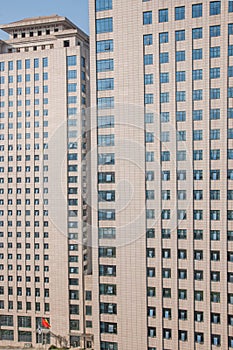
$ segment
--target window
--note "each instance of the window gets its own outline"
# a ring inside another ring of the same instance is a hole
[[[111,10],[112,8],[112,0],[96,0],[96,12],[100,11]]]
[[[160,59],[160,64],[168,63],[169,61],[169,53],[168,52],[167,52],[160,53],[160,57],[159,55]]]
[[[203,78],[203,70],[201,69],[195,69],[197,70],[193,70],[192,73],[192,78],[194,81],[197,80],[202,80]]]
[[[152,34],[146,34],[148,35],[144,35],[143,39],[144,43],[145,46],[150,45],[154,44],[153,43],[153,38]]]
[[[186,72],[184,71],[177,71],[176,74],[176,80],[177,82],[181,82],[186,80]]]
[[[144,84],[147,85],[153,84],[153,74],[145,74],[144,77]]]
[[[175,40],[178,41],[184,41],[185,39],[185,30],[179,30],[175,32]]]
[[[196,141],[202,140],[203,136],[203,131],[201,130],[194,130],[193,133],[193,140]]]
[[[97,90],[100,91],[113,90],[114,88],[114,79],[112,78],[107,78],[105,79],[101,79],[97,80]],[[69,89],[69,85],[71,84],[68,84],[68,89]],[[69,91],[71,90],[67,90]]]
[[[160,44],[164,43],[168,43],[169,41],[169,36],[168,32],[162,32],[164,33],[160,33],[159,36],[159,42]]]
[[[161,119],[161,123],[165,123],[169,122],[170,118],[169,112],[161,112],[160,119]]]
[[[112,32],[113,30],[113,20],[110,16],[109,18],[105,18],[99,19],[96,20],[96,32],[97,34],[104,33]]]
[[[159,11],[159,23],[168,22],[168,9],[162,9],[160,10]]]
[[[169,92],[164,92],[160,94],[160,102],[163,103],[168,103],[169,101]]]
[[[220,67],[216,67],[214,68],[210,68],[210,79],[213,79],[220,78]]]
[[[211,47],[210,50],[210,58],[216,58],[220,57],[220,46],[215,46],[217,47]]]
[[[97,44],[96,49],[97,53],[106,52],[112,52],[113,50],[113,40],[110,39],[110,40],[97,41]]]
[[[114,107],[114,97],[102,97],[97,99],[97,103],[98,109],[109,109]]]
[[[153,55],[151,54],[146,54],[148,55],[144,55],[144,65],[152,65],[153,63]]]
[[[178,122],[182,122],[186,120],[186,111],[177,111],[176,114],[176,121]]]
[[[220,99],[220,88],[213,88],[211,89],[210,90],[210,99]]]
[[[212,140],[216,140],[220,139],[220,129],[213,129],[211,130],[210,131],[210,139]]]
[[[165,73],[160,73],[160,83],[169,83],[169,73],[167,72],[163,72]]]
[[[210,159],[213,160],[219,160],[220,158],[220,150],[218,149],[213,149],[215,150],[210,150]]]
[[[177,102],[181,102],[186,101],[186,91],[176,91],[176,100]]]
[[[233,56],[233,45],[229,45],[228,48],[228,54],[229,56]]]
[[[193,28],[192,31],[192,39],[201,39],[203,36],[203,30],[200,26],[200,28]]]
[[[210,37],[217,37],[221,35],[221,29],[220,25],[216,25],[214,26],[210,26]]]
[[[228,3],[228,10],[230,13],[233,12],[233,0],[229,0]]]
[[[177,62],[184,61],[185,61],[185,51],[176,51],[176,60]]]
[[[210,16],[215,15],[217,15],[221,13],[221,1],[213,1],[211,2],[210,3]]]
[[[146,11],[148,12],[144,12],[143,15],[143,24],[145,24],[143,25],[152,24],[152,11]]]
[[[199,49],[193,49],[192,54],[192,59],[194,60],[198,60],[202,59],[203,55],[202,54],[202,50],[201,48]]]
[[[192,18],[195,18],[202,17],[202,4],[200,3],[201,4],[196,4],[192,5]]]
[[[199,89],[201,90],[193,90],[193,101],[198,101],[203,99],[203,90]]]
[[[182,7],[176,7],[175,10],[175,20],[181,20],[185,19],[185,6],[180,6]]]

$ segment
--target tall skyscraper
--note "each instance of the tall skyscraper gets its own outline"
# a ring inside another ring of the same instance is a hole
[[[233,348],[233,268],[232,264],[233,258],[233,140],[233,1],[208,1],[102,0],[90,0],[91,115],[92,147],[98,142],[98,147],[92,153],[92,203],[93,251],[92,255],[93,277],[93,330],[96,350],[152,350]]]
[[[18,345],[22,347],[24,343],[55,343],[62,345],[78,345],[81,334],[85,334],[83,285],[84,281],[84,274],[87,269],[87,251],[85,247],[86,231],[86,217],[85,190],[86,176],[85,153],[86,153],[85,114],[81,111],[89,104],[89,41],[87,36],[65,17],[53,16],[31,18],[0,26],[9,36],[9,40],[0,42],[0,345]],[[46,328],[42,330],[42,318],[46,318],[51,326],[51,333],[46,333]]]

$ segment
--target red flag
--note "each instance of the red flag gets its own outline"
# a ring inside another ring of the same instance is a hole
[[[41,322],[42,326],[43,327],[49,329],[51,328],[51,326],[48,321],[47,319],[43,318],[42,319],[42,324]]]

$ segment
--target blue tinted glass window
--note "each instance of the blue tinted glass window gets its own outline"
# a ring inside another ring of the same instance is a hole
[[[39,66],[39,60],[40,59],[36,58],[34,60],[34,68],[38,68]]]
[[[167,72],[163,72],[165,73],[160,73],[160,83],[168,83],[169,81],[169,73]]]
[[[43,67],[48,67],[48,58],[46,57],[44,57],[42,61],[43,63]]]
[[[162,52],[164,53],[160,53],[160,62],[161,64],[166,63],[170,62],[169,61],[169,53],[167,52]]]
[[[185,30],[179,30],[175,32],[175,40],[178,41],[184,41],[185,39]]]
[[[229,45],[228,48],[228,54],[229,56],[233,56],[233,45]]]
[[[143,39],[144,45],[152,45],[153,43],[153,38],[152,34],[146,34],[148,35],[144,35]]]
[[[187,80],[186,79],[186,72],[184,71],[177,71],[176,74],[176,81],[179,82]]]
[[[102,97],[104,98],[99,98],[97,99],[97,103],[98,109],[106,109],[113,108],[114,106],[114,97]]]
[[[22,61],[21,60],[17,60],[17,69],[20,70],[22,69]]]
[[[185,19],[185,6],[180,6],[182,7],[176,7],[175,10],[175,20],[181,20]]]
[[[152,24],[152,11],[146,11],[148,12],[144,12],[143,15],[143,24],[145,24],[143,25]]]
[[[162,9],[160,10],[159,11],[159,21],[160,23],[167,22],[168,22],[168,9]]]
[[[228,98],[232,98],[233,96],[233,87],[229,87],[228,90]]]
[[[96,11],[98,11],[111,10],[112,8],[112,0],[96,0]]]
[[[169,39],[169,35],[168,32],[162,32],[164,33],[160,33],[159,36],[159,40],[160,44],[164,43],[168,43]]]
[[[75,70],[68,70],[67,77],[69,79],[76,79],[77,77],[77,71]]]
[[[210,2],[210,15],[217,15],[221,13],[221,1],[212,1],[214,2]]]
[[[160,103],[168,103],[169,101],[169,92],[164,92],[160,94]]]
[[[176,54],[176,59],[177,63],[179,61],[185,61],[185,51],[177,51]]]
[[[194,102],[196,100],[202,100],[203,98],[203,92],[200,88],[199,90],[194,90],[193,93],[193,98]]]
[[[147,85],[153,84],[153,74],[145,74],[144,77],[144,84]]]
[[[96,49],[97,53],[106,52],[112,52],[113,50],[113,40],[111,39],[109,40],[97,41],[97,44]]]
[[[210,50],[210,58],[216,58],[220,57],[220,46],[215,46],[217,47],[211,47]]]
[[[200,28],[196,28],[192,29],[192,37],[194,40],[197,39],[201,39],[203,36],[203,30],[200,26]]]
[[[203,114],[203,110],[193,110],[192,114],[193,118],[194,121],[201,120],[202,120]]]
[[[210,112],[210,119],[213,120],[220,119],[220,109],[211,109]]]
[[[202,55],[203,57],[202,53],[202,49],[194,49],[192,53],[192,59],[194,60],[198,60],[202,59]]]
[[[214,88],[210,89],[210,98],[213,99],[220,99],[220,88]]]
[[[228,69],[228,77],[233,77],[233,66],[229,66]]]
[[[228,10],[229,12],[233,12],[233,0],[229,0],[229,5]]]
[[[231,23],[229,24],[228,25],[228,34],[231,35],[233,34],[233,24]]]
[[[153,104],[154,98],[153,94],[149,93],[150,94],[145,94],[145,96],[144,100],[145,104]]]
[[[210,78],[213,79],[220,78],[220,67],[213,67],[215,68],[210,68]]]
[[[192,75],[193,80],[202,80],[203,76],[203,72],[202,69],[196,69],[198,70],[193,70]]]
[[[25,62],[25,67],[26,69],[30,69],[30,59],[26,59]]]
[[[153,55],[151,54],[146,54],[148,55],[144,55],[144,63],[145,65],[149,65],[153,64]]]
[[[104,79],[99,79],[97,82],[97,90],[100,91],[109,90],[113,90],[114,88],[114,79],[112,78],[108,78]]]
[[[105,60],[97,60],[97,72],[113,71],[114,67],[114,63],[113,59],[107,59]]]
[[[202,4],[196,4],[192,5],[192,18],[195,18],[202,17]]]
[[[9,61],[8,64],[8,69],[9,71],[13,70],[14,66],[13,61]]]
[[[221,35],[221,29],[220,25],[215,25],[217,26],[210,26],[210,37],[217,37]]]
[[[184,91],[177,91],[176,94],[176,100],[177,102],[181,102],[186,101],[186,92]]]
[[[111,32],[113,31],[113,20],[110,16],[109,18],[105,18],[99,19],[96,20],[96,32],[97,34]]]
[[[77,64],[77,57],[75,56],[67,56],[67,65],[69,66],[73,66]]]

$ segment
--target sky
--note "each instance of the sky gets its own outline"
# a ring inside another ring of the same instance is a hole
[[[89,32],[88,25],[88,0],[1,0],[0,15],[0,25],[12,22],[23,19],[23,18],[39,16],[44,16],[53,14],[57,14],[68,18],[85,32],[87,33]],[[7,39],[8,35],[0,31],[0,39]]]

